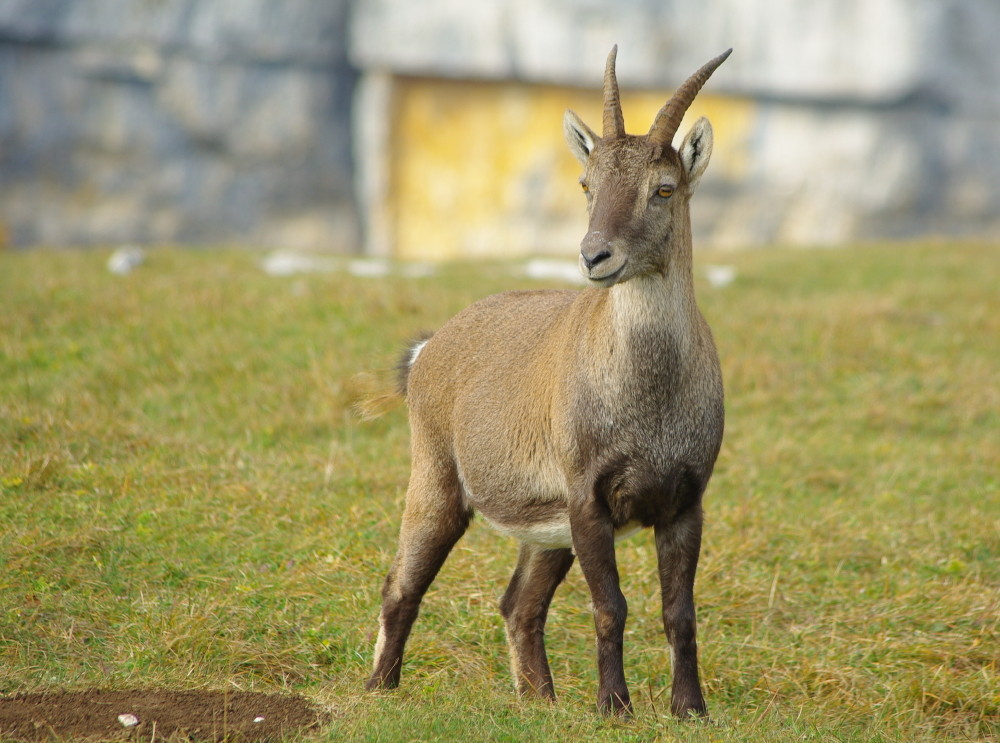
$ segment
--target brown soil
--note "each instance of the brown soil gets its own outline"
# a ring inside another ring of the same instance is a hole
[[[275,741],[291,737],[321,724],[325,716],[303,697],[244,692],[139,690],[129,691],[90,690],[86,691],[19,694],[0,698],[0,741],[36,742],[63,741],[140,741],[144,743],[185,741],[212,742],[218,741],[237,742]],[[127,728],[119,720],[119,715],[135,715],[139,723]]]

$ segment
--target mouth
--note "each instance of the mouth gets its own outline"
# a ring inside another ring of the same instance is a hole
[[[603,288],[609,287],[615,284],[622,276],[626,267],[627,263],[623,262],[618,268],[611,273],[603,276],[596,276],[591,272],[583,271],[585,277],[591,285]]]

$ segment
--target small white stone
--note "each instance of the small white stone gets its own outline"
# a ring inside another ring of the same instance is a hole
[[[262,716],[257,716],[259,717],[255,717],[253,721],[254,723],[258,723],[263,722],[265,718]]]
[[[135,715],[129,714],[121,714],[117,718],[121,725],[127,728],[137,726],[139,723],[139,719]]]

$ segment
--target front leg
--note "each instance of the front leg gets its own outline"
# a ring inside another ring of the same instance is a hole
[[[631,714],[631,702],[624,675],[623,662],[623,637],[628,605],[620,589],[614,549],[614,530],[610,513],[606,507],[590,496],[570,506],[570,518],[573,546],[591,593],[596,631],[599,680],[598,705],[602,713],[625,715]]]
[[[669,523],[655,526],[655,535],[661,588],[664,630],[672,651],[672,671],[671,710],[677,717],[698,716],[708,714],[699,679],[696,634],[696,621],[693,588],[700,549],[703,516],[699,501]]]

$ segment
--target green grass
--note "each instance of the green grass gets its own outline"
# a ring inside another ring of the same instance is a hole
[[[0,253],[0,693],[88,687],[236,688],[301,692],[334,712],[324,740],[865,741],[997,740],[1000,716],[1000,247],[940,245],[697,255],[698,263],[725,262],[738,267],[736,283],[719,291],[698,280],[699,300],[716,333],[727,384],[728,432],[706,502],[708,520],[697,588],[703,680],[714,723],[680,724],[668,717],[669,660],[659,621],[654,549],[648,533],[618,545],[629,610],[625,668],[637,709],[630,723],[596,715],[593,634],[585,585],[576,567],[554,600],[547,641],[560,701],[555,705],[517,700],[512,691],[497,605],[516,556],[516,545],[477,523],[455,551],[429,593],[412,637],[400,691],[370,696],[360,691],[372,651],[381,582],[392,556],[408,469],[408,438],[404,410],[365,424],[350,413],[359,371],[390,366],[403,342],[489,292],[544,284],[516,277],[506,264],[451,265],[432,278],[371,280],[333,274],[277,279],[263,274],[253,253],[158,250],[129,277],[108,275],[103,252]]]

